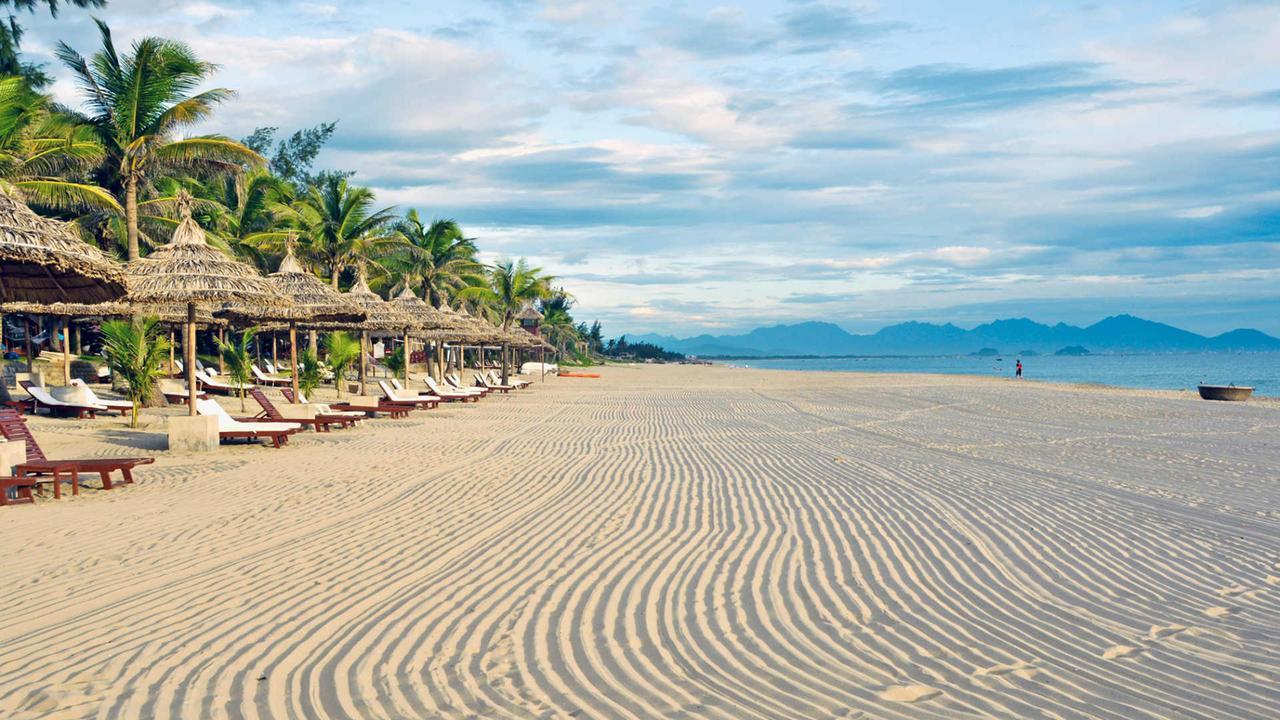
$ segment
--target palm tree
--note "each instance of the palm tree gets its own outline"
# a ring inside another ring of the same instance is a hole
[[[395,229],[405,241],[405,247],[382,263],[399,276],[405,286],[421,286],[423,299],[436,308],[461,288],[482,283],[483,266],[475,260],[477,249],[473,239],[465,237],[458,223],[451,219],[436,219],[425,225],[414,208],[409,211],[404,219],[395,224]]]
[[[319,186],[311,186],[295,203],[275,205],[280,216],[293,225],[300,233],[299,255],[328,273],[332,288],[337,289],[342,271],[357,264],[362,259],[384,257],[404,244],[404,240],[389,229],[395,218],[393,209],[372,210],[374,195],[369,188],[350,185],[344,177],[330,176],[323,179]]]
[[[105,154],[91,127],[76,123],[75,118],[57,110],[48,96],[32,90],[23,77],[2,77],[0,81],[0,182],[7,191],[15,191],[26,201],[56,210],[97,209],[120,212],[121,208],[109,192],[98,186],[70,180],[100,163]]]
[[[254,346],[253,341],[257,333],[255,328],[243,330],[238,339],[234,337],[225,341],[220,338],[215,338],[215,343],[225,367],[227,376],[238,386],[237,391],[240,400],[241,412],[245,411],[245,389],[253,379],[252,370],[253,364],[252,351]]]
[[[515,316],[529,303],[548,297],[552,294],[550,285],[554,280],[553,276],[543,274],[541,268],[530,266],[524,258],[517,261],[499,261],[489,270],[487,286],[467,286],[458,292],[458,298],[473,299],[488,307],[504,330],[510,329]],[[502,377],[504,384],[509,376],[508,353],[504,350],[502,354]]]
[[[334,382],[338,397],[342,397],[342,387],[345,380],[345,373],[359,356],[360,352],[360,342],[344,332],[334,332],[327,335],[325,343],[328,363],[334,374]]]
[[[293,186],[264,169],[254,168],[241,175],[220,177],[197,188],[197,194],[209,201],[209,238],[212,244],[265,271],[275,270],[263,249],[288,240],[290,230],[287,222],[274,209],[288,201]]]
[[[540,311],[544,318],[540,322],[541,331],[548,341],[556,345],[562,354],[566,351],[567,346],[579,343],[582,339],[570,313],[573,302],[572,297],[562,289],[558,289],[540,303]]]
[[[126,395],[132,403],[130,427],[137,427],[139,405],[154,392],[162,375],[161,368],[169,350],[169,344],[156,318],[145,318],[137,323],[125,320],[115,320],[104,322],[101,326],[103,341],[103,354],[114,376],[123,382]]]
[[[105,185],[112,188],[124,202],[128,260],[139,258],[139,198],[153,179],[166,172],[178,170],[199,174],[238,172],[245,166],[261,166],[265,160],[238,142],[221,135],[204,135],[178,139],[177,132],[207,119],[218,105],[235,95],[225,87],[193,92],[215,69],[215,65],[199,60],[185,43],[150,36],[134,42],[130,53],[122,56],[116,51],[108,25],[96,19],[103,47],[87,59],[64,43],[59,43],[57,56],[75,73],[90,113],[81,120],[92,126],[106,153],[106,163],[99,169]]]

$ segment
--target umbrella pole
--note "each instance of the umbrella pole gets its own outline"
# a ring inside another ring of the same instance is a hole
[[[69,321],[64,319],[62,322],[63,334],[62,348],[63,354],[63,372],[64,386],[69,386],[71,377],[70,368],[71,357],[70,353],[69,336]]]
[[[291,380],[293,395],[293,404],[298,404],[300,401],[299,376],[299,369],[297,364],[296,349],[296,320],[289,320],[290,349],[290,357],[293,370]],[[273,334],[273,362],[275,346]]]
[[[546,373],[545,366],[545,346],[540,347],[540,349],[541,380],[545,383],[545,377]]]
[[[34,374],[33,363],[33,345],[31,339],[31,324],[29,315],[25,320],[26,338],[25,342],[27,361],[27,371],[29,375]]]
[[[405,387],[408,388],[408,378],[411,354],[410,347],[410,341],[408,329],[406,328],[404,335],[404,359],[403,368]]]
[[[169,334],[169,369],[168,376],[172,377],[176,368],[175,357],[175,333],[171,326]]]
[[[360,348],[359,381],[362,395],[367,396],[367,374],[368,352],[368,334],[367,330],[362,329],[360,337]]]
[[[187,303],[187,319],[185,331],[186,337],[184,341],[185,374],[188,387],[188,400],[189,416],[197,416],[196,403],[197,396],[195,374],[195,354],[196,312],[194,303]]]
[[[271,351],[272,365],[277,368],[278,373],[277,344],[277,333],[273,331],[271,334]]]
[[[225,374],[226,370],[225,365],[225,359],[221,350],[221,346],[225,341],[224,328],[220,327],[218,329],[217,335],[219,342],[219,351],[218,355],[219,365],[219,372]]]

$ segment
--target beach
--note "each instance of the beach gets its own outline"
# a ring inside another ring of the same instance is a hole
[[[1280,716],[1280,402],[1206,403],[1189,395],[954,376],[765,371],[722,367],[645,365],[602,367],[600,379],[552,378],[524,391],[326,434],[303,433],[282,450],[240,445],[201,455],[154,452],[164,427],[130,432],[119,419],[31,421],[50,457],[156,454],[132,486],[0,510],[0,718],[952,718],[956,717],[1269,718]]]

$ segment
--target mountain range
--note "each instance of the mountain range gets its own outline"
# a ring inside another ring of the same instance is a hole
[[[1124,314],[1107,318],[1085,328],[1060,323],[1051,326],[1023,318],[998,320],[967,330],[952,324],[908,322],[888,326],[872,334],[852,334],[829,322],[809,322],[758,328],[745,334],[680,338],[657,334],[627,336],[630,342],[649,342],[675,352],[705,357],[816,356],[858,355],[913,355],[968,354],[988,347],[1010,355],[1024,352],[1051,353],[1068,346],[1082,346],[1093,352],[1280,351],[1280,340],[1254,329],[1239,329],[1209,337],[1160,323]]]

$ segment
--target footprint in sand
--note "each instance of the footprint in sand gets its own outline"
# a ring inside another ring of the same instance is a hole
[[[908,703],[928,700],[940,694],[940,690],[928,686],[917,684],[891,686],[880,693],[880,698],[885,700]]]
[[[1179,633],[1185,632],[1188,628],[1182,625],[1175,624],[1167,626],[1152,626],[1147,639],[1153,640],[1157,640],[1175,635]]]
[[[1234,597],[1248,591],[1247,587],[1238,584],[1233,586],[1222,588],[1217,591],[1220,596],[1227,597]]]
[[[1106,650],[1102,655],[1103,659],[1110,660],[1125,658],[1133,656],[1142,652],[1141,648],[1125,645],[1116,645]]]
[[[1203,611],[1208,617],[1220,618],[1230,615],[1236,612],[1235,608],[1223,606],[1216,606],[1207,608]]]

